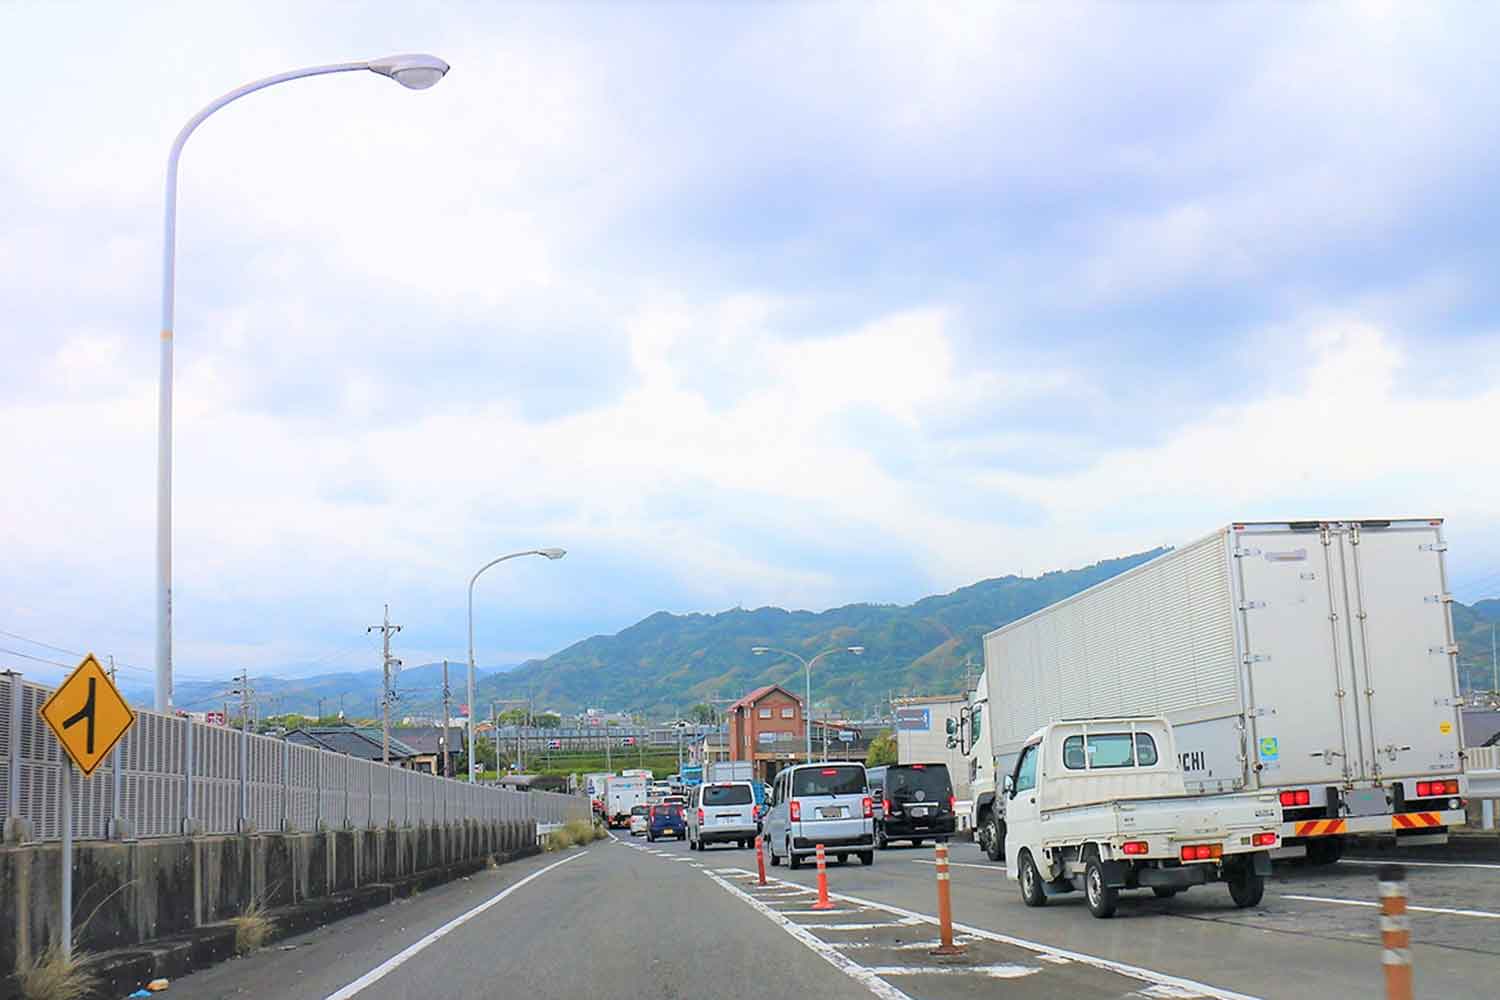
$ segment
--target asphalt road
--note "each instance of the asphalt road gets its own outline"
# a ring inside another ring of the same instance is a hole
[[[1383,988],[1375,914],[1375,865],[1356,858],[1328,868],[1281,866],[1260,907],[1236,911],[1220,886],[1200,887],[1168,901],[1127,893],[1115,920],[1095,921],[1078,896],[1058,898],[1039,911],[1023,907],[1014,883],[969,844],[954,844],[952,884],[963,959],[949,962],[927,954],[937,938],[933,850],[897,847],[878,854],[875,866],[828,864],[834,911],[814,911],[816,871],[768,867],[769,886],[756,885],[754,852],[723,847],[695,853],[674,842],[648,843],[621,833],[615,839],[511,864],[328,927],[173,983],[171,994],[202,998],[269,996],[315,1000],[390,997],[590,997],[857,998],[1032,998],[1381,996]],[[1408,868],[1412,905],[1432,909],[1413,913],[1413,960],[1419,997],[1489,996],[1500,979],[1500,863],[1423,861]]]

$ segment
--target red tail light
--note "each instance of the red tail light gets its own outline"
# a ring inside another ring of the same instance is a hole
[[[1148,843],[1143,841],[1131,841],[1123,843],[1121,849],[1123,854],[1132,856],[1148,854],[1149,847]]]
[[[704,810],[700,807],[696,812],[696,817],[697,821],[701,826],[704,822]]]
[[[1218,859],[1222,854],[1222,849],[1220,845],[1200,844],[1202,845],[1188,845],[1181,848],[1180,856],[1182,861],[1202,861]]]
[[[888,798],[883,800],[882,805],[884,813],[888,815],[894,811],[893,806],[893,802]]]
[[[1254,846],[1274,846],[1277,841],[1277,834],[1274,832],[1262,832],[1253,835],[1252,842]]]
[[[1436,781],[1419,781],[1416,785],[1416,797],[1426,797],[1458,794],[1459,784],[1457,780],[1438,780]]]
[[[1280,791],[1280,804],[1284,807],[1306,806],[1310,804],[1310,792],[1306,789]]]
[[[956,812],[956,796],[950,794],[948,801],[948,804],[950,812]]]
[[[790,801],[789,806],[789,817],[791,821],[796,822],[800,821],[800,815],[801,811],[799,802],[795,799]]]
[[[752,819],[759,819],[760,813],[760,806],[756,804],[752,806]]]
[[[873,799],[869,796],[865,796],[862,801],[864,818],[873,818]]]

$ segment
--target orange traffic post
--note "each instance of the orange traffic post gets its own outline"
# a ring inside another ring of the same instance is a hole
[[[1377,874],[1381,907],[1380,926],[1383,951],[1382,957],[1387,1000],[1413,1000],[1413,981],[1411,965],[1409,919],[1407,915],[1407,894],[1406,875],[1403,865],[1381,865]]]
[[[816,847],[816,859],[818,879],[818,900],[811,908],[815,910],[825,910],[834,909],[834,905],[829,898],[827,882],[825,853],[823,844],[819,843]]]
[[[761,887],[767,885],[764,851],[764,845],[762,836],[758,834],[755,839],[755,847],[758,869],[758,883]]]
[[[941,944],[930,952],[936,956],[954,956],[964,954],[966,949],[954,943],[951,898],[949,857],[947,844],[939,841],[935,846],[935,852],[939,919]]]

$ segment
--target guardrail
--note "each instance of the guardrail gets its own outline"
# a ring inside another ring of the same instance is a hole
[[[521,792],[438,777],[272,738],[138,709],[136,723],[91,778],[70,781],[75,838],[84,839],[169,837],[186,833],[225,834],[257,831],[368,828],[446,823],[468,818],[492,820],[531,819],[541,825],[591,817],[587,797],[537,791]],[[0,676],[0,803],[9,829],[25,830],[28,841],[60,839],[62,748],[37,712],[51,691],[13,673]]]

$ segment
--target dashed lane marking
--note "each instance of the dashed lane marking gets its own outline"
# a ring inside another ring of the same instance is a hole
[[[956,931],[991,941],[1013,945],[1038,954],[1044,960],[1059,958],[1084,964],[1140,980],[1152,985],[1181,990],[1179,996],[1209,998],[1213,1000],[1259,1000],[1252,995],[1213,986],[1193,980],[1114,960],[1086,954],[956,922],[952,925]],[[897,906],[843,893],[830,893],[831,898],[870,907],[905,917],[915,923],[937,924],[937,918]],[[777,878],[776,883],[784,885],[796,885]]]
[[[859,931],[906,926],[911,926],[921,921],[897,920],[899,921],[871,922],[837,923],[822,924],[816,923],[795,923],[799,927],[816,930]]]
[[[1402,859],[1398,863],[1406,867],[1421,867],[1467,869],[1500,870],[1500,864],[1472,862],[1442,862],[1412,861]],[[1340,860],[1338,864],[1377,867],[1392,863],[1387,861],[1345,858]]]
[[[1041,972],[1039,966],[1003,965],[983,966],[880,966],[868,967],[871,972],[881,977],[892,976],[912,976],[974,974],[990,978],[1005,979],[1023,978]]]
[[[1407,904],[1407,911],[1488,919],[1500,919],[1500,913],[1486,911],[1424,906]],[[1320,903],[1375,908],[1381,904],[1373,901],[1295,894],[1279,894],[1278,898]]]
[[[913,1000],[910,996],[880,978],[807,930],[799,926],[718,874],[704,873],[726,891],[742,899],[777,924],[820,957],[859,983],[882,1000]]]

